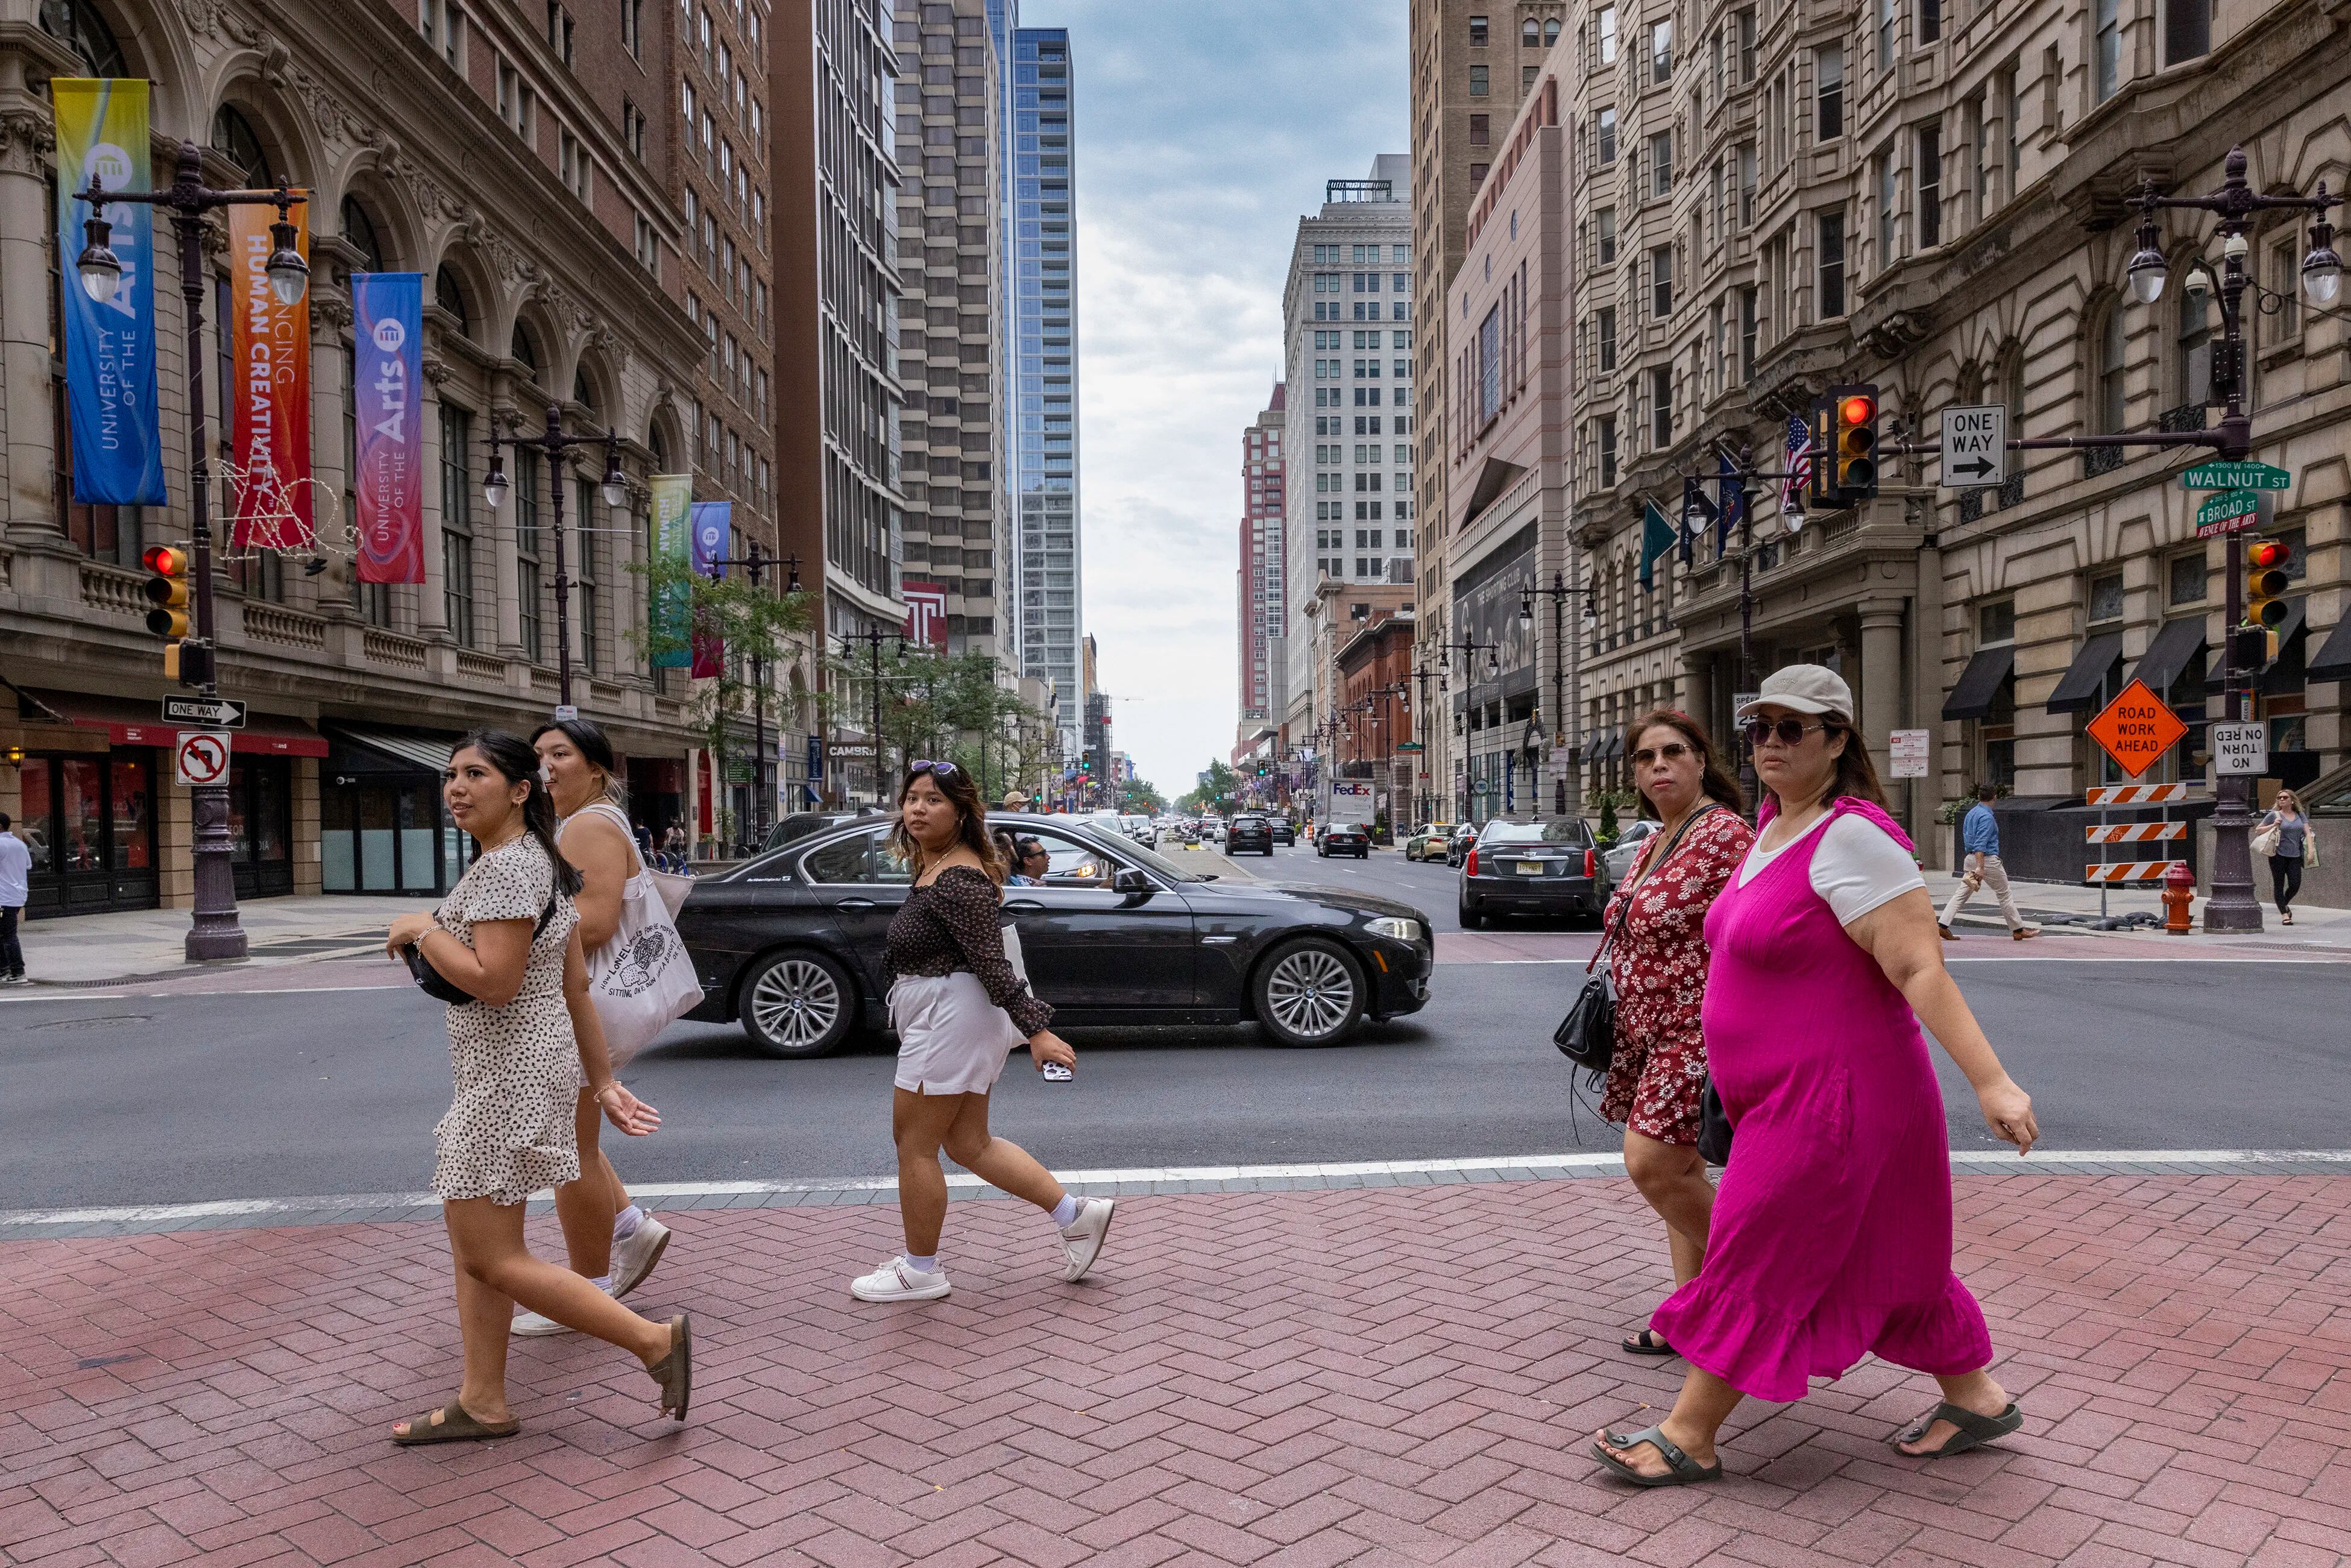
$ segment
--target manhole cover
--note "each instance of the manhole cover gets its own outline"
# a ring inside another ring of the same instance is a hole
[[[151,1015],[108,1015],[99,1017],[86,1017],[57,1019],[29,1026],[32,1030],[49,1030],[89,1029],[119,1024],[144,1023],[152,1020]]]

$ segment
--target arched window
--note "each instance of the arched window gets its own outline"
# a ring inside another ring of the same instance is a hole
[[[1522,47],[1531,48],[1538,47],[1540,39],[1540,25],[1536,19],[1531,16],[1524,21],[1522,27]]]
[[[39,27],[68,45],[95,77],[115,78],[131,76],[126,57],[110,28],[89,0],[45,0],[37,9]]]
[[[649,434],[648,444],[652,472],[664,475],[669,471],[670,455],[666,438],[662,429],[656,425]]]
[[[519,361],[529,371],[535,380],[539,371],[539,363],[535,345],[526,326],[518,321],[513,331],[509,352],[511,357]]]
[[[2126,341],[2125,311],[2120,298],[2110,298],[2106,303],[2097,339],[2098,343],[2095,393],[2099,434],[2119,434],[2124,431],[2126,404],[2125,374]]]
[[[266,189],[277,183],[259,138],[246,116],[234,106],[224,104],[216,113],[212,132],[211,148],[232,161],[241,172],[246,187]]]
[[[347,195],[340,204],[340,219],[343,239],[360,253],[359,270],[372,273],[385,270],[382,246],[375,226],[358,200]]]
[[[1548,48],[1556,43],[1561,30],[1561,20],[1555,16],[1546,20],[1543,26],[1542,36],[1543,46]]]
[[[571,395],[572,401],[592,414],[596,412],[596,404],[591,385],[584,374],[584,369],[576,369]]]
[[[434,304],[453,316],[459,335],[471,338],[470,314],[462,287],[450,267],[444,264],[437,270],[434,281]]]
[[[2211,300],[2208,288],[2186,287],[2190,278],[2199,286],[2203,280],[2191,273],[2179,288],[2176,347],[2179,406],[2202,406],[2209,402],[2211,387]]]

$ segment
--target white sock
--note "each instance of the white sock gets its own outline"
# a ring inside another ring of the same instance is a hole
[[[1081,1206],[1081,1200],[1075,1196],[1065,1192],[1064,1196],[1050,1212],[1053,1222],[1058,1228],[1066,1228],[1074,1222]]]
[[[613,1228],[614,1240],[622,1240],[633,1234],[644,1218],[643,1209],[632,1203],[615,1217]]]
[[[905,1256],[905,1261],[911,1270],[925,1273],[935,1273],[938,1271],[939,1264],[937,1254],[919,1257],[909,1254]]]

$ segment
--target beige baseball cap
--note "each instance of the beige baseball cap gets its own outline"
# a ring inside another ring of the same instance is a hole
[[[1764,677],[1755,699],[1739,707],[1733,721],[1745,719],[1764,706],[1776,706],[1810,715],[1834,714],[1849,720],[1855,715],[1853,695],[1847,683],[1834,672],[1818,664],[1795,664],[1778,670]]]

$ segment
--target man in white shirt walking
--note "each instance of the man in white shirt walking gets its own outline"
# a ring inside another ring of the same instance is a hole
[[[0,811],[0,984],[17,986],[28,984],[17,929],[23,908],[28,900],[28,882],[31,859],[28,846],[15,833],[9,815]]]

